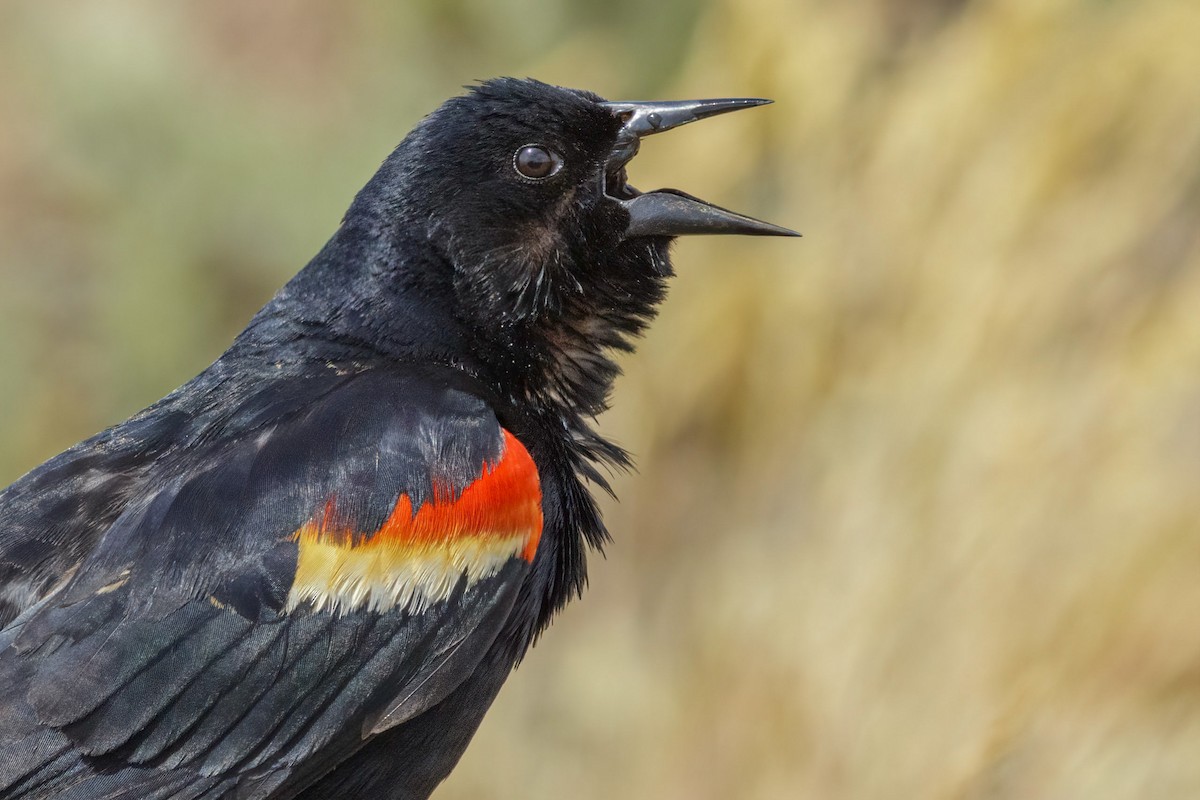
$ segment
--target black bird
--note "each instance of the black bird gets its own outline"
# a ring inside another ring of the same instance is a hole
[[[509,672],[558,610],[585,585],[585,554],[608,537],[587,485],[605,487],[598,466],[628,464],[625,453],[597,435],[588,422],[605,407],[614,375],[613,351],[628,350],[663,298],[672,236],[697,233],[792,234],[671,190],[639,193],[626,182],[625,167],[645,135],[767,100],[742,99],[668,103],[611,103],[593,94],[527,80],[497,79],[454,97],[416,126],[358,195],[332,239],[254,318],[224,354],[197,377],[144,411],[53,458],[0,493],[0,798],[174,798],[425,798],[452,769]]]

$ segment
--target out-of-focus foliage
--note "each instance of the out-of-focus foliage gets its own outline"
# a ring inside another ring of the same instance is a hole
[[[779,103],[649,141],[633,170],[639,186],[673,185],[805,231],[805,240],[696,240],[679,243],[674,294],[623,378],[602,427],[637,454],[641,475],[615,480],[623,503],[607,507],[616,542],[594,565],[590,595],[567,611],[514,677],[441,797],[868,798],[1197,798],[1200,786],[1200,4],[1183,0],[851,0],[710,0],[706,2],[195,2],[16,0],[0,8],[0,480],[157,398],[212,360],[258,305],[320,246],[358,186],[419,115],[475,77],[524,74],[617,97],[772,96]]]

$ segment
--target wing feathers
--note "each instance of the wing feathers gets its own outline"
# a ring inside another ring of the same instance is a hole
[[[115,686],[110,697],[100,706],[78,721],[65,727],[66,732],[90,754],[108,753],[124,745],[166,709],[176,704],[179,697],[229,648],[247,636],[251,623],[237,615],[200,607],[207,618],[193,628],[191,633],[163,651],[142,670],[122,686]]]
[[[235,723],[239,715],[245,711],[269,685],[270,679],[282,669],[283,655],[279,643],[286,626],[282,624],[257,625],[243,640],[206,666],[203,672],[165,709],[145,725],[128,759],[133,763],[144,763],[158,758],[169,748],[174,747],[183,755],[201,753]],[[185,734],[189,736],[189,745],[186,749],[178,743]]]
[[[282,405],[273,411],[268,390],[257,394],[247,422],[234,410],[223,431],[210,430],[186,451],[155,465],[167,473],[148,476],[61,592],[27,614],[0,663],[0,798],[25,790],[32,797],[80,798],[266,796],[277,783],[315,779],[361,748],[366,739],[431,708],[469,677],[508,617],[537,546],[542,524],[538,474],[527,452],[478,397],[462,390],[465,376],[448,371],[402,375],[373,371],[278,391]],[[374,602],[379,592],[419,602]]]
[[[114,694],[129,685],[138,676],[210,620],[210,615],[201,605],[182,607],[161,624],[157,621],[117,619],[103,628],[105,635],[86,637],[73,646],[60,648],[42,658],[27,694],[28,700],[42,722],[58,728],[74,723],[93,712]],[[97,598],[97,604],[103,607],[101,614],[119,613],[120,607],[106,598]],[[94,612],[89,608],[79,610],[91,617]]]

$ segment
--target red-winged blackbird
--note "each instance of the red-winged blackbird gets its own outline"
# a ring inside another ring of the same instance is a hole
[[[627,464],[625,453],[597,435],[588,422],[604,408],[617,369],[609,358],[645,326],[665,293],[671,236],[698,233],[791,234],[674,191],[636,192],[624,172],[643,135],[767,101],[744,99],[667,103],[608,103],[591,93],[501,78],[448,101],[411,131],[357,197],[330,242],[256,315],[221,358],[194,379],[136,416],[56,456],[0,494],[0,798],[424,798],[450,772],[507,675],[558,609],[584,586],[586,553],[608,537],[586,484],[605,486],[597,466]]]

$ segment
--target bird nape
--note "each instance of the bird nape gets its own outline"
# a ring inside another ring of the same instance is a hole
[[[158,403],[33,469],[0,495],[0,798],[425,798],[452,769],[508,674],[561,606],[584,587],[586,553],[608,538],[588,486],[605,486],[599,466],[628,464],[625,453],[599,436],[588,422],[605,407],[617,369],[612,360],[652,318],[672,271],[668,251],[673,236],[705,233],[795,235],[671,189],[640,193],[627,183],[625,168],[645,135],[768,101],[616,102],[531,80],[497,79],[451,99],[417,125],[356,197],[339,228],[318,255],[261,310],[215,364]]]

